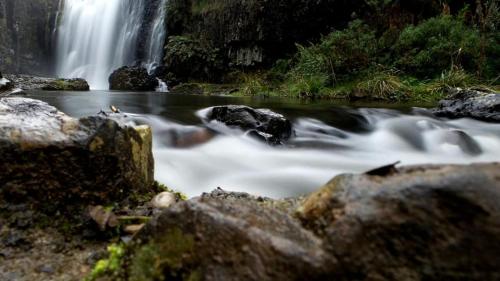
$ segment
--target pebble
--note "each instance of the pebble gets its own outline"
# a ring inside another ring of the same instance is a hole
[[[162,192],[154,197],[151,202],[153,207],[155,208],[164,209],[168,208],[174,204],[175,204],[177,200],[176,195],[170,192]]]

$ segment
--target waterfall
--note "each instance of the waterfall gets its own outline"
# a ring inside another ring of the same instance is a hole
[[[124,65],[130,65],[138,62],[137,51],[138,40],[144,40],[140,36],[145,6],[150,2],[143,0],[63,0],[62,11],[57,33],[57,76],[67,78],[81,77],[88,81],[92,89],[108,89],[108,78],[112,71]],[[166,0],[160,0],[161,5],[157,10],[151,26],[148,32],[146,56],[142,63],[151,71],[161,62],[163,51],[163,45],[166,36],[165,23]]]
[[[163,55],[163,50],[164,44],[167,34],[166,27],[165,29],[166,21],[166,10],[167,0],[161,0],[157,9],[153,23],[150,31],[147,45],[148,47],[146,55],[145,64],[150,74],[162,61]]]

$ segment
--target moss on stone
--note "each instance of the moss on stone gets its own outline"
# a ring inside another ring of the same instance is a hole
[[[108,257],[104,259],[99,260],[95,265],[90,274],[83,281],[94,281],[105,275],[111,276],[113,275],[117,275],[122,267],[123,262],[123,258],[125,254],[125,246],[122,244],[110,244],[107,249],[108,253]]]
[[[198,271],[190,269],[194,250],[194,238],[190,235],[186,235],[179,229],[173,229],[168,231],[158,240],[153,241],[141,246],[133,253],[128,271],[129,281],[146,281],[169,280],[174,277],[177,280],[200,280],[200,275]]]

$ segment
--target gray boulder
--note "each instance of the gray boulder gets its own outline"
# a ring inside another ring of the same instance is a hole
[[[329,252],[338,258],[343,280],[500,280],[500,260],[497,256],[500,249],[500,164],[479,164],[468,166],[424,166],[399,169],[383,169],[369,175],[342,175],[335,178],[319,191],[309,196],[298,210],[298,215],[304,226],[322,238]]]
[[[444,117],[455,118],[461,118],[466,117],[478,119],[486,121],[499,122],[500,120],[500,93],[490,92],[483,89],[463,89],[458,88],[452,89],[450,97],[444,100],[440,101],[438,106],[434,111],[435,115]]]
[[[259,139],[261,139],[271,144],[281,144],[287,141],[292,136],[292,127],[291,122],[282,115],[267,109],[255,109],[247,106],[233,105],[226,106],[219,106],[208,109],[207,115],[203,117],[205,122],[217,121],[223,123],[227,126],[233,128],[237,128],[247,132],[251,135]],[[217,127],[212,128],[217,129]]]
[[[2,158],[0,165],[0,203],[5,204],[29,203],[41,207],[55,208],[76,205],[106,204],[120,200],[135,194],[148,192],[153,183],[152,137],[150,128],[146,126],[132,127],[121,121],[99,116],[76,119],[66,115],[50,105],[37,100],[21,98],[2,98],[0,102],[0,154]]]

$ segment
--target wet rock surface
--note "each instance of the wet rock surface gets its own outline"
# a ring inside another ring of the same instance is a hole
[[[6,75],[16,86],[24,90],[36,90],[59,91],[89,91],[89,84],[85,80],[80,78],[66,79],[53,78],[33,76],[29,75],[23,75],[18,74],[14,75]]]
[[[283,202],[283,210],[273,208],[269,199],[253,197],[243,193],[227,193],[219,190],[209,194],[205,194],[199,198],[180,203],[166,210],[146,225],[136,238],[138,242],[134,256],[130,262],[129,275],[132,280],[152,280],[147,265],[149,260],[166,260],[157,270],[167,279],[177,276],[186,279],[197,276],[203,280],[316,280],[326,272],[327,266],[335,263],[335,259],[323,250],[322,242],[310,232],[302,228],[299,222],[288,215],[285,210],[294,203]],[[159,276],[157,271],[152,276]]]
[[[60,0],[39,0],[21,1],[1,0],[0,5],[0,67],[4,72],[17,73],[26,73],[40,75],[46,75],[53,72],[51,65],[52,63],[54,47],[54,30],[57,24],[56,18]]]
[[[496,122],[500,122],[500,93],[492,92],[481,89],[462,89],[458,88],[450,90],[450,97],[444,100],[440,101],[438,106],[434,111],[435,115],[444,117],[455,118],[462,118],[466,117],[478,119],[486,121]]]
[[[154,280],[176,276],[187,279],[196,277],[200,280],[455,280],[500,280],[500,260],[496,257],[500,247],[500,164],[477,164],[469,166],[429,166],[383,169],[360,175],[349,174],[338,176],[317,192],[304,199],[278,200],[256,197],[243,193],[229,193],[219,190],[188,201],[179,203],[165,210],[149,222],[136,237],[126,259],[123,275],[130,280]],[[162,260],[153,268],[149,266],[153,260]]]
[[[109,80],[110,90],[135,91],[154,91],[158,85],[158,80],[154,77],[149,75],[146,69],[142,67],[125,66],[116,70],[110,75]]]
[[[218,126],[212,126],[210,122],[215,121],[223,123],[228,127],[240,129],[246,132],[253,137],[273,145],[282,144],[288,140],[292,134],[292,127],[291,122],[282,115],[267,109],[254,109],[250,107],[237,105],[230,105],[226,106],[219,106],[207,109],[206,117],[204,115],[204,120],[210,128],[218,130]]]
[[[29,202],[42,208],[52,208],[106,203],[118,201],[134,194],[147,192],[153,183],[153,159],[151,150],[152,142],[151,129],[146,126],[129,126],[117,118],[98,116],[76,119],[68,116],[49,105],[37,100],[21,98],[2,98],[0,102],[0,154],[2,158],[0,165],[0,202],[15,203],[25,203]]]
[[[500,249],[500,164],[481,164],[468,166],[433,166],[404,168],[396,171],[387,169],[387,175],[343,175],[335,178],[318,192],[309,196],[299,209],[298,215],[304,226],[322,238],[329,251],[338,258],[343,280],[465,280],[500,280],[500,260],[494,256]]]

